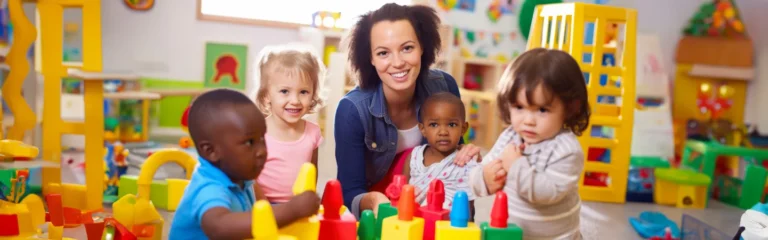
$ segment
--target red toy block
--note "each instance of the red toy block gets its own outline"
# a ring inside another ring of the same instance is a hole
[[[398,203],[401,196],[402,187],[406,185],[408,183],[407,182],[406,178],[402,175],[398,174],[393,176],[393,179],[389,186],[387,187],[385,191],[386,191],[385,195],[389,198],[392,206],[398,206]]]
[[[508,218],[508,205],[507,196],[504,192],[500,191],[496,193],[496,194],[494,203],[492,207],[490,219],[490,226],[496,228],[507,228],[508,224],[507,222]]]
[[[68,207],[63,207],[64,223],[65,228],[77,227],[78,226],[82,223],[81,219],[82,215],[81,211],[77,209]]]
[[[48,206],[48,212],[46,216],[46,220],[50,221],[54,226],[64,226],[64,214],[62,198],[61,194],[48,194],[44,197]]]
[[[327,182],[323,195],[322,203],[324,211],[323,215],[319,217],[320,221],[319,240],[357,240],[357,229],[355,217],[345,219],[340,216],[340,211],[343,201],[340,182],[337,180],[332,180]]]
[[[442,220],[449,220],[450,210],[443,209],[443,206],[445,199],[444,185],[442,181],[437,178],[430,183],[428,192],[427,193],[427,205],[419,208],[418,211],[418,216],[424,219],[425,223],[423,237],[424,240],[431,240],[435,239],[435,222]]]
[[[18,218],[16,214],[0,214],[0,236],[15,236],[19,235],[19,229]]]
[[[105,220],[106,224],[113,226],[114,226],[115,230],[115,236],[114,240],[137,240],[137,237],[124,226],[117,221],[113,218],[108,218],[106,219]]]
[[[87,239],[102,239],[103,231],[104,231],[105,223],[104,219],[97,219],[97,221],[94,221],[94,215],[99,213],[87,212],[82,215],[81,219],[86,231]]]

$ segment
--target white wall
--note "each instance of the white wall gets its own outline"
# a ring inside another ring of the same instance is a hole
[[[208,41],[216,41],[249,44],[249,57],[253,58],[264,45],[298,40],[297,30],[281,29],[196,20],[196,2],[187,0],[185,5],[175,1],[156,1],[153,9],[148,12],[137,12],[129,10],[121,1],[103,1],[102,17],[103,31],[104,66],[105,70],[131,70],[145,76],[180,80],[201,81],[203,77],[204,44]],[[709,0],[610,0],[609,5],[634,8],[638,10],[638,32],[659,34],[665,59],[664,63],[671,79],[673,79],[675,50],[683,28],[701,4]],[[756,60],[757,76],[750,84],[747,103],[746,120],[750,122],[757,122],[764,132],[768,134],[768,111],[760,111],[758,103],[768,103],[768,85],[768,29],[762,23],[768,22],[768,16],[765,12],[768,7],[768,1],[752,0],[735,0],[756,50]],[[578,0],[586,2],[594,2],[590,0]]]
[[[196,1],[185,0],[183,1],[155,1],[155,7],[147,12],[138,12],[130,10],[120,1],[102,1],[103,64],[105,70],[125,71],[129,70],[147,77],[164,78],[176,80],[201,81],[204,77],[204,65],[205,43],[209,41],[231,43],[248,44],[249,58],[255,57],[260,49],[266,45],[298,40],[298,31],[290,29],[280,29],[197,20],[197,10]],[[249,79],[251,74],[246,74]]]

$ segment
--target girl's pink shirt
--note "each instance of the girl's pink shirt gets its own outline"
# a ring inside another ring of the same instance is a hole
[[[305,120],[306,125],[304,133],[298,140],[291,142],[278,141],[267,133],[265,137],[268,153],[265,167],[257,179],[258,184],[262,189],[268,200],[272,203],[279,203],[286,202],[293,196],[292,189],[294,183],[302,164],[311,162],[314,151],[319,147],[323,140],[319,127],[315,124]]]

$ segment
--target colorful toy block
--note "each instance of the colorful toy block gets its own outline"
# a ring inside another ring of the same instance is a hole
[[[708,199],[707,192],[711,179],[707,175],[690,170],[672,169],[655,169],[656,185],[654,189],[654,200],[657,204],[674,205],[678,208],[706,208]]]
[[[521,228],[514,224],[507,223],[508,217],[508,208],[507,195],[502,191],[498,191],[495,196],[494,203],[491,210],[490,223],[486,222],[481,223],[480,228],[482,232],[482,240],[523,240],[523,233]]]
[[[86,195],[86,185],[71,184],[67,183],[63,183],[59,186],[61,186],[61,192],[63,204],[63,207],[67,207],[77,209],[85,209],[86,204],[86,200],[84,198]]]
[[[454,196],[454,199],[452,205],[452,209],[450,213],[450,221],[445,220],[437,221],[435,227],[435,240],[460,240],[481,239],[481,231],[479,227],[473,223],[469,221],[470,210],[468,196],[466,192],[462,191],[458,191]]]
[[[357,230],[358,240],[374,240],[378,237],[375,235],[376,227],[376,221],[372,210],[365,210],[360,214],[359,225]]]
[[[174,211],[176,210],[186,188],[190,181],[186,179],[166,179],[168,188],[167,195],[168,204],[167,205],[167,211]]]
[[[337,180],[331,180],[326,183],[326,185],[323,196],[322,203],[324,210],[320,220],[319,240],[356,240],[357,231],[356,221],[353,217],[344,219],[341,215],[339,211],[343,205],[343,200],[340,182]]]
[[[150,199],[153,204],[158,208],[163,209],[168,209],[168,185],[167,181],[163,180],[153,180],[150,189]]]
[[[45,197],[48,207],[48,213],[46,216],[46,221],[50,221],[53,225],[59,227],[64,226],[64,222],[63,203],[61,194],[47,194]]]
[[[420,212],[419,216],[423,218],[425,222],[423,238],[425,240],[431,240],[435,239],[435,222],[442,220],[449,220],[450,211],[442,208],[445,200],[444,183],[437,178],[430,183],[427,195],[427,205],[420,207],[418,211]]]
[[[134,175],[123,175],[122,177],[121,175],[119,182],[118,195],[118,199],[119,199],[128,194],[137,194],[138,188],[138,176]]]
[[[0,214],[0,224],[4,227],[0,227],[0,236],[15,236],[19,235],[19,224],[18,219],[16,214]]]
[[[319,236],[320,222],[317,216],[313,216],[308,218],[298,220],[291,224],[279,230],[280,234],[288,235],[296,237],[299,240],[316,240]],[[297,195],[307,191],[315,192],[317,171],[314,165],[310,163],[305,163],[301,168],[293,188],[293,193]]]
[[[393,216],[383,219],[381,240],[418,240],[422,238],[424,227],[424,220],[418,217],[414,217],[415,206],[414,197],[414,187],[411,185],[403,185],[400,197],[398,204],[398,212],[397,216]]]
[[[383,220],[389,217],[397,215],[398,211],[397,207],[401,192],[402,187],[407,184],[406,178],[402,175],[393,175],[393,180],[386,189],[386,195],[389,199],[391,203],[384,203],[379,205],[378,210],[378,214],[376,222],[375,236],[381,236],[382,232],[382,228]]]

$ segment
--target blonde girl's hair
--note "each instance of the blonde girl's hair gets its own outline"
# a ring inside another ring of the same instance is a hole
[[[326,69],[320,57],[315,52],[313,48],[307,45],[296,43],[290,43],[292,44],[265,46],[260,52],[257,57],[257,61],[254,67],[253,83],[248,86],[248,95],[256,104],[259,109],[266,115],[270,114],[269,106],[266,102],[270,81],[282,74],[297,75],[304,81],[308,81],[312,84],[313,100],[309,113],[313,113],[318,109],[322,107],[325,97],[325,90],[323,86],[326,79]]]

